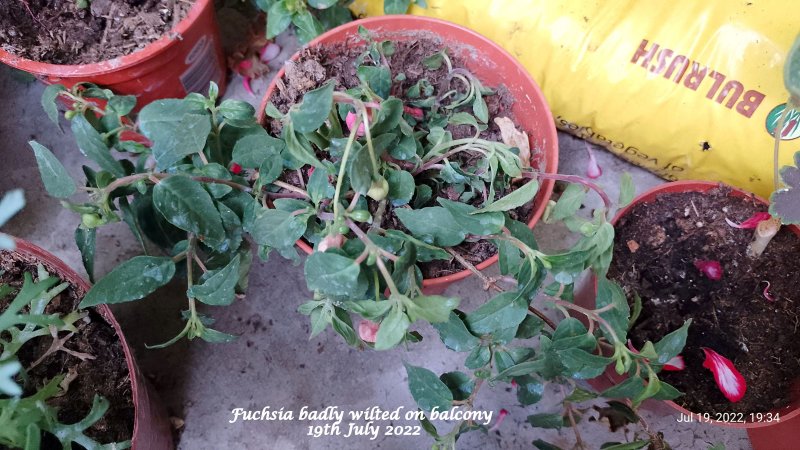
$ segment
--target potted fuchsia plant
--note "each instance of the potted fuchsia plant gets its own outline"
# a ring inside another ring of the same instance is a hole
[[[99,169],[85,167],[86,181],[77,188],[52,153],[33,143],[46,189],[83,217],[76,234],[88,274],[93,274],[94,233],[106,223],[124,220],[143,245],[143,254],[122,263],[98,281],[82,300],[82,306],[138,300],[181,273],[187,284],[186,324],[166,346],[184,337],[222,343],[236,337],[213,328],[213,320],[203,314],[204,305],[225,306],[245,292],[252,257],[265,257],[273,250],[290,259],[300,260],[293,245],[300,238],[312,252],[303,265],[311,299],[298,310],[310,317],[314,336],[331,328],[352,346],[382,350],[422,339],[413,324],[430,321],[449,350],[466,353],[466,365],[473,373],[451,372],[438,376],[423,367],[407,366],[411,394],[425,414],[457,405],[470,409],[481,388],[505,381],[517,386],[519,402],[528,405],[539,401],[545,383],[564,385],[563,408],[527,418],[534,427],[575,427],[577,446],[585,447],[577,428],[582,403],[597,396],[576,385],[612,367],[619,373],[637,374],[635,382],[605,393],[628,400],[610,402],[606,410],[625,417],[626,423],[639,421],[634,409],[647,398],[673,399],[681,392],[659,379],[659,373],[682,349],[688,325],[679,326],[635,352],[626,346],[631,310],[619,286],[604,277],[611,261],[614,229],[607,220],[612,201],[589,180],[551,173],[555,136],[546,105],[533,84],[499,86],[482,79],[469,47],[480,49],[491,62],[511,58],[476,34],[460,31],[466,40],[452,53],[432,32],[455,33],[455,26],[428,18],[378,18],[321,37],[319,42],[340,35],[352,78],[324,71],[324,49],[312,47],[292,59],[312,80],[299,89],[288,65],[282,93],[270,92],[260,124],[251,105],[230,99],[217,104],[217,89],[212,84],[208,98],[197,94],[147,104],[139,114],[128,118],[114,105],[131,100],[86,85],[65,92],[74,108],[67,111],[79,148]],[[426,293],[424,280],[433,260],[478,276],[498,294],[472,312],[457,310],[461,299]],[[564,221],[581,237],[575,246],[556,255],[540,252],[530,227],[547,206],[549,221]],[[456,247],[478,243],[495,249],[503,280],[489,279]],[[572,303],[573,281],[587,269],[600,276],[596,310]],[[439,433],[426,419],[422,425],[441,446],[454,446],[459,434],[483,427],[471,421],[459,422],[452,431]],[[589,188],[598,192],[605,204],[589,221],[575,216]],[[516,102],[531,101],[543,127],[510,105],[502,106],[505,88]],[[381,20],[381,30],[414,30],[406,40],[391,41],[367,28]],[[547,186],[558,179],[569,183],[558,202],[544,203],[551,194]],[[663,445],[657,433],[647,428],[635,445]],[[414,66],[396,63],[417,42]],[[554,320],[541,311],[543,304],[554,305],[560,314]],[[625,179],[622,203],[633,197],[631,180]],[[107,97],[107,108],[95,107],[92,94]],[[597,348],[609,350],[609,356],[597,355]],[[45,108],[56,111],[51,98]],[[571,315],[588,319],[586,326]],[[67,183],[56,189],[54,179]]]

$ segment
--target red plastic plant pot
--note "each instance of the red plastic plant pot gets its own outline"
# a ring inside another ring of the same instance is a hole
[[[792,404],[772,412],[780,413],[780,422],[749,422],[739,423],[712,421],[716,425],[733,428],[747,428],[753,447],[757,450],[792,449],[796,448],[800,433],[798,429],[800,422],[800,395],[796,392],[792,392]],[[769,205],[766,200],[740,189],[715,182],[690,180],[667,183],[655,187],[638,196],[627,206],[618,211],[610,223],[614,225],[638,204],[653,202],[660,194],[694,192],[703,193],[722,186],[732,189],[729,195],[734,197],[752,199],[764,205]],[[595,301],[597,289],[597,280],[593,276],[575,298],[575,304],[590,309],[596,309]],[[691,412],[672,401],[647,400],[644,405],[648,409],[667,414],[680,413],[689,416]],[[611,367],[602,376],[588,381],[594,388],[602,391],[622,381],[625,377],[618,375]],[[800,237],[800,227],[790,226],[791,230]]]
[[[168,450],[174,448],[169,419],[154,390],[145,379],[140,371],[118,322],[107,305],[99,305],[94,308],[114,329],[124,351],[127,365],[129,371],[134,408],[134,424],[132,440],[132,449],[151,450]],[[35,245],[20,239],[15,239],[16,245],[15,252],[21,255],[26,259],[42,263],[48,271],[73,285],[81,295],[86,293],[90,287],[89,283],[58,258]]]
[[[545,173],[556,173],[558,161],[558,143],[553,118],[543,93],[521,64],[502,48],[482,35],[456,24],[437,19],[415,16],[381,16],[354,21],[331,30],[311,41],[309,47],[339,43],[358,45],[358,29],[361,25],[376,35],[376,39],[402,41],[420,37],[420,32],[441,39],[442,45],[461,57],[467,68],[487,87],[506,85],[514,99],[512,110],[518,126],[528,133],[532,149],[538,149],[538,159],[531,161],[532,166]],[[465,270],[450,275],[423,280],[423,290],[428,294],[442,293],[450,284],[471,276],[471,271]],[[532,228],[541,216],[552,193],[554,180],[543,180],[534,201],[534,205],[527,225]],[[264,126],[266,118],[265,109],[276,88],[277,81],[283,77],[286,71],[282,68],[270,84],[258,111],[258,121]],[[476,265],[477,269],[482,270],[497,262],[499,256],[495,255]],[[309,255],[314,248],[301,238],[296,244]],[[291,59],[296,61],[300,55],[298,51]]]
[[[184,97],[188,92],[206,92],[210,81],[217,82],[221,96],[224,92],[226,75],[225,61],[215,16],[213,0],[197,0],[188,13],[170,32],[140,50],[128,55],[105,61],[90,64],[60,65],[28,60],[0,49],[0,62],[32,74],[47,84],[62,84],[69,88],[79,82],[90,82],[112,90],[115,94],[137,96],[137,107],[140,108],[156,99]]]

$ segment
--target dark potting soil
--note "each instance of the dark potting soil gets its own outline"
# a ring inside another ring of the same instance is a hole
[[[108,60],[135,52],[166,34],[186,15],[195,0],[89,0],[89,8],[79,9],[76,0],[0,0],[0,47],[13,54],[36,61],[57,64],[87,64]]]
[[[78,422],[90,412],[95,393],[110,401],[110,407],[102,418],[86,431],[86,435],[101,443],[121,442],[132,439],[134,420],[134,409],[130,377],[123,349],[114,329],[95,309],[89,309],[87,318],[74,323],[78,330],[64,345],[67,349],[92,355],[96,359],[83,361],[62,351],[58,351],[49,355],[39,364],[28,371],[29,380],[24,387],[24,396],[34,394],[37,388],[42,386],[55,377],[61,375],[75,378],[69,383],[65,394],[51,398],[46,402],[58,410],[58,418],[61,423],[70,424]],[[37,261],[25,259],[17,254],[2,252],[0,256],[0,282],[16,287],[21,287],[24,272],[31,273],[36,281]],[[45,313],[64,315],[74,310],[85,293],[71,285],[55,297],[46,308]],[[41,336],[25,343],[18,353],[20,363],[27,369],[46,352],[53,340],[51,336]],[[61,448],[56,439],[48,435],[42,440],[43,448]],[[6,309],[13,296],[0,300],[0,312]],[[50,275],[56,275],[56,271],[44,264]],[[59,338],[65,337],[68,333],[61,331]]]
[[[334,45],[304,49],[298,61],[287,61],[285,77],[277,80],[277,88],[270,100],[282,113],[286,113],[291,106],[300,102],[305,93],[319,87],[329,80],[334,80],[336,90],[350,89],[359,85],[356,62],[364,47],[340,43]],[[408,89],[422,79],[427,79],[435,89],[435,94],[439,95],[449,89],[448,73],[445,65],[436,70],[423,66],[424,59],[442,50],[443,44],[439,39],[426,36],[412,40],[395,42],[395,53],[386,58],[394,80],[399,73],[405,74],[405,80],[392,82],[391,95],[404,101],[409,100],[405,94]],[[492,141],[502,142],[499,128],[494,122],[494,117],[508,117],[514,119],[512,111],[513,98],[505,86],[490,86],[497,93],[484,96],[489,112],[488,128],[479,134],[481,138]],[[453,248],[471,263],[476,265],[497,253],[496,245],[488,241],[479,240],[465,242]],[[431,278],[449,275],[466,269],[455,260],[437,260],[420,264],[424,278]],[[397,218],[392,207],[388,205],[380,226],[385,229],[407,230]],[[474,129],[466,125],[449,125],[445,128],[452,133],[454,140],[474,136]],[[534,204],[530,203],[508,213],[514,219],[527,222]],[[280,121],[267,118],[267,130],[279,137],[282,127]],[[453,160],[466,167],[478,157],[461,152]],[[453,200],[458,200],[458,193],[442,190],[436,195]],[[495,195],[497,199],[518,188],[512,186],[506,189],[498,189]],[[454,68],[464,68],[465,64],[458,57],[450,56]],[[285,175],[284,181],[300,186],[297,177],[290,173]],[[370,201],[370,212],[375,213],[378,203]],[[469,202],[476,206],[484,201],[480,198],[476,198]],[[434,198],[427,206],[438,206]],[[471,113],[471,108],[463,109]]]
[[[662,371],[659,376],[685,394],[674,401],[694,413],[709,413],[714,420],[717,413],[750,413],[767,412],[787,405],[793,398],[794,383],[800,376],[800,269],[800,238],[785,227],[775,236],[761,257],[753,261],[745,253],[754,231],[733,228],[724,221],[726,217],[738,223],[767,208],[750,199],[728,197],[728,189],[721,188],[705,193],[663,194],[654,203],[636,205],[617,225],[613,261],[608,276],[622,284],[630,299],[634,292],[642,297],[643,311],[629,334],[637,349],[647,340],[656,341],[682,325],[686,319],[693,319],[683,353],[687,369],[676,372]],[[730,359],[746,380],[747,390],[743,399],[736,403],[729,402],[718,389],[710,370],[703,368],[704,354],[701,347],[707,347]],[[695,260],[715,260],[721,262],[724,272],[721,280],[715,281],[704,276],[694,265]],[[774,302],[768,301],[762,294],[768,281]]]

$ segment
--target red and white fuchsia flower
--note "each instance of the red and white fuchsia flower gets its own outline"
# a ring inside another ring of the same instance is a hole
[[[711,260],[696,260],[693,265],[704,274],[708,278],[716,281],[721,280],[723,273],[723,269],[719,261]]]
[[[765,220],[769,220],[771,217],[768,212],[758,212],[749,218],[739,224],[736,223],[727,218],[725,219],[728,224],[732,227],[739,229],[755,229],[759,223]]]
[[[746,383],[743,377],[730,360],[711,349],[703,347],[706,359],[703,364],[704,367],[712,371],[716,382],[723,395],[731,402],[737,402],[742,399],[746,391]]]
[[[380,324],[367,320],[361,320],[358,326],[358,330],[359,336],[364,342],[375,343]]]

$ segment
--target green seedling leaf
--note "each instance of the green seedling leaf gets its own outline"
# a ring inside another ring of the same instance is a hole
[[[287,29],[292,22],[292,15],[287,6],[287,0],[279,0],[272,4],[267,15],[267,20],[266,35],[267,39],[271,39]]]
[[[483,123],[487,123],[489,118],[488,107],[479,89],[476,89],[475,94],[475,99],[473,103],[473,112],[476,118]]]
[[[49,195],[58,198],[65,198],[73,195],[76,191],[76,187],[75,183],[65,168],[50,150],[35,141],[28,141],[34,152],[41,178]]]
[[[449,410],[452,406],[453,396],[449,388],[434,373],[427,369],[404,363],[408,376],[409,388],[414,399],[421,410],[429,412],[435,409],[439,411],[444,411]]]
[[[206,304],[218,306],[219,305],[228,305],[232,303],[235,297],[235,286],[238,281],[240,258],[238,254],[224,267],[217,270],[211,270],[203,274],[198,285],[193,285],[187,292],[187,296],[198,300]]]
[[[539,183],[535,180],[531,180],[516,190],[479,210],[473,212],[472,214],[478,214],[491,212],[512,210],[532,201],[538,191]]]
[[[141,299],[168,283],[175,274],[175,265],[171,258],[165,257],[138,256],[122,263],[101,279],[90,289],[80,304],[80,308],[85,308],[102,304],[116,304]]]
[[[209,194],[200,183],[184,176],[172,176],[162,180],[153,187],[153,203],[157,211],[171,224],[185,231],[193,233],[202,241],[214,248],[225,239],[225,232],[220,215]]]
[[[86,229],[79,226],[75,231],[75,242],[81,254],[82,261],[90,281],[94,283],[94,263],[96,239],[96,228]]]
[[[333,105],[333,100],[334,82],[329,82],[321,87],[306,93],[303,97],[302,103],[292,109],[289,114],[295,131],[302,133],[312,132],[320,128],[328,117]]]

